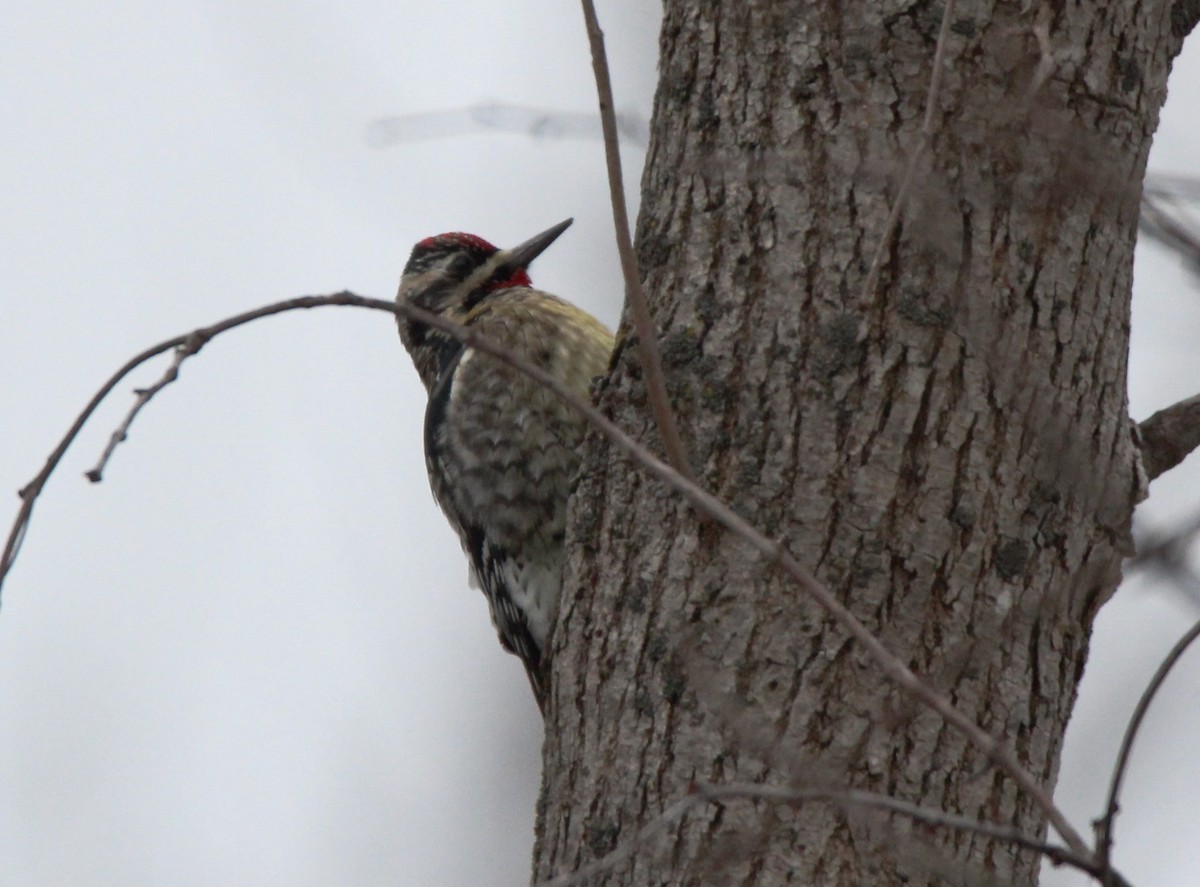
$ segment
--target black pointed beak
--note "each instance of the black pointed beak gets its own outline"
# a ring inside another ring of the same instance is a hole
[[[503,264],[506,269],[513,271],[523,270],[561,235],[573,222],[573,218],[569,218],[538,234],[517,246],[509,250]]]

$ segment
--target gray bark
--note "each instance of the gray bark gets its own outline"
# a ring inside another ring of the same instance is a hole
[[[1179,36],[1171,34],[1171,4],[958,4],[930,141],[873,290],[863,287],[908,159],[916,148],[943,6],[923,3],[666,0],[657,97],[636,242],[661,336],[669,388],[701,482],[798,557],[906,662],[985,728],[1007,741],[1025,766],[1052,788],[1095,613],[1116,588],[1144,478],[1127,414],[1126,373],[1132,258],[1142,174]],[[574,550],[556,635],[534,879],[570,871],[619,846],[698,781],[857,786],[1044,834],[1043,818],[979,750],[891,685],[838,626],[783,577],[596,438],[591,440],[573,507]],[[964,833],[918,830],[905,820],[816,802],[793,807],[746,802],[697,806],[597,880],[613,884],[1034,884],[1039,862],[1033,853]],[[628,329],[599,401],[621,425],[658,449]],[[1034,35],[1045,25],[1051,55]]]

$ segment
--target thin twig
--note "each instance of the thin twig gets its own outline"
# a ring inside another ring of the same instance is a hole
[[[862,291],[862,302],[869,302],[878,283],[884,257],[915,176],[917,166],[930,144],[934,128],[933,124],[935,108],[940,94],[945,48],[950,32],[955,0],[946,0],[941,21],[926,98],[922,125],[917,143],[912,150],[899,190],[891,207],[870,266]]]
[[[1113,773],[1104,814],[1095,824],[1097,835],[1097,856],[1102,867],[1109,871],[1115,819],[1119,809],[1119,796],[1123,780],[1131,755],[1133,745],[1151,703],[1171,670],[1187,649],[1200,635],[1200,621],[1185,633],[1164,658],[1139,699],[1124,734]],[[1103,882],[1107,885],[1117,882]]]
[[[688,479],[608,419],[586,399],[575,394],[554,376],[476,332],[416,307],[342,292],[334,295],[301,297],[269,305],[163,342],[130,361],[101,388],[52,455],[47,467],[29,486],[0,568],[0,584],[15,558],[14,542],[23,536],[35,500],[58,461],[103,397],[130,371],[148,359],[185,343],[192,336],[205,343],[220,333],[259,318],[291,310],[333,305],[346,305],[381,310],[423,323],[449,334],[466,346],[491,356],[553,391],[637,464],[684,496],[700,512],[740,537],[791,578],[858,641],[890,680],[937,714],[971,741],[1033,801],[1075,854],[1083,856],[1089,852],[1086,844],[1065,818],[1048,793],[999,740],[982,729],[933,688],[922,681],[779,543],[769,539],[715,496]]]
[[[162,389],[177,380],[180,367],[186,359],[199,351],[205,341],[197,335],[192,335],[182,344],[175,348],[175,355],[171,364],[157,382],[147,388],[135,389],[136,400],[125,419],[112,434],[101,456],[94,467],[85,473],[86,478],[95,484],[101,482],[107,464],[118,445],[127,439],[129,429],[141,409]]]
[[[535,887],[576,887],[612,870],[631,857],[637,849],[695,807],[705,803],[720,804],[736,800],[763,801],[770,803],[793,805],[809,802],[824,802],[846,807],[866,807],[900,815],[929,826],[974,833],[1039,853],[1057,865],[1067,865],[1100,879],[1105,874],[1090,854],[1080,855],[1063,846],[1047,842],[1026,834],[1013,826],[949,813],[879,793],[843,787],[814,787],[786,788],[750,783],[733,783],[727,784],[693,783],[685,795],[667,806],[661,813],[606,855],[573,871],[539,882]],[[1127,887],[1122,877],[1117,884]]]
[[[147,349],[131,358],[106,381],[87,404],[50,455],[41,471],[18,492],[22,503],[9,534],[0,561],[0,591],[16,559],[32,516],[34,506],[46,483],[79,433],[101,403],[128,374],[147,361],[161,354],[194,342],[189,355],[197,352],[213,336],[257,319],[290,310],[331,305],[354,305],[378,308],[395,312],[391,302],[365,298],[346,292],[333,295],[302,297],[273,304],[229,318],[211,326],[169,339]]]
[[[649,403],[661,436],[668,461],[686,478],[694,478],[667,391],[658,344],[656,327],[650,312],[633,248],[625,199],[613,98],[603,36],[592,0],[581,0],[589,41],[597,88],[617,246],[625,283],[626,295],[638,341],[638,350]]]
[[[552,877],[535,883],[534,887],[576,887],[595,877],[611,870],[632,856],[637,849],[682,816],[703,799],[695,793],[688,793],[674,802],[661,813],[629,839],[620,841],[610,853],[579,868],[572,872]]]
[[[1090,860],[1081,860],[1064,847],[1046,842],[1026,834],[1012,825],[981,820],[928,807],[884,794],[851,788],[829,787],[790,789],[759,785],[735,784],[701,786],[701,792],[708,801],[717,802],[735,799],[757,800],[793,804],[804,801],[817,800],[852,806],[868,807],[902,815],[925,824],[975,833],[1033,850],[1053,859],[1081,869],[1090,864]]]

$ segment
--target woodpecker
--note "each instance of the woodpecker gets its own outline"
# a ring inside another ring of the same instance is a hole
[[[494,359],[427,325],[399,317],[400,336],[428,393],[424,430],[426,465],[433,496],[459,537],[469,563],[469,585],[483,590],[502,647],[522,660],[540,710],[544,716],[548,685],[547,640],[557,614],[565,558],[564,541],[567,500],[576,477],[585,427],[582,418],[549,389]],[[396,301],[425,309],[470,328],[532,362],[585,398],[592,379],[605,372],[614,344],[612,333],[595,318],[564,300],[534,288],[526,268],[573,222],[570,218],[511,249],[501,250],[476,235],[446,232],[417,242],[403,272]]]

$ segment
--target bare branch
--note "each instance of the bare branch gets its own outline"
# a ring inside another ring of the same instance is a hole
[[[57,446],[48,457],[43,469],[18,492],[22,503],[9,534],[0,561],[0,590],[15,561],[30,522],[35,503],[49,478],[56,469],[66,452],[99,405],[128,374],[147,361],[170,350],[188,346],[188,356],[196,353],[215,335],[257,319],[290,310],[332,305],[356,305],[395,312],[394,303],[360,297],[348,292],[333,295],[302,297],[270,305],[232,317],[208,327],[169,339],[145,350],[128,361],[105,382],[77,417]],[[123,436],[143,403],[135,406],[132,414],[113,437]],[[161,390],[162,383],[153,390]],[[115,446],[110,439],[110,448]]]
[[[1099,879],[1110,873],[1115,876],[1114,887],[1129,887],[1119,874],[1102,869],[1089,854],[1077,854],[1065,847],[1040,840],[1006,824],[985,821],[946,812],[870,791],[839,787],[815,787],[785,788],[749,783],[714,784],[710,783],[694,783],[685,795],[666,807],[661,813],[606,855],[574,871],[538,883],[535,887],[576,887],[612,870],[631,857],[639,848],[695,807],[705,803],[720,804],[736,800],[761,801],[792,806],[807,802],[823,802],[845,807],[864,807],[904,816],[930,827],[969,832],[1015,845],[1041,854],[1057,865],[1068,865]]]
[[[1187,649],[1200,635],[1200,622],[1197,622],[1185,633],[1164,658],[1139,699],[1125,731],[1112,777],[1104,815],[1094,823],[1097,836],[1097,855],[1102,868],[1108,871],[1114,839],[1113,835],[1115,818],[1119,810],[1119,795],[1134,743],[1150,705],[1171,670]],[[1114,881],[1105,881],[1106,887],[1118,883]]]
[[[603,37],[592,0],[581,0],[587,29],[597,87],[617,245],[625,282],[626,294],[638,340],[638,349],[648,398],[669,462],[685,477],[694,478],[667,392],[658,345],[658,333],[650,312],[633,249],[625,199],[611,86]]]
[[[1188,455],[1200,445],[1200,395],[1196,395],[1157,412],[1139,424],[1143,462],[1148,478],[1152,480],[1181,463]]]
[[[178,378],[179,369],[184,360],[196,353],[203,345],[205,340],[196,335],[192,335],[183,343],[176,347],[174,359],[159,381],[148,388],[135,389],[136,400],[125,419],[111,435],[109,441],[95,467],[86,472],[85,476],[95,484],[103,480],[103,472],[116,447],[127,439],[128,431],[139,412],[157,393]]]
[[[347,305],[380,310],[418,321],[449,334],[463,344],[491,356],[553,391],[638,465],[680,493],[698,511],[740,537],[793,580],[862,644],[888,678],[933,711],[972,742],[1035,803],[1074,854],[1086,857],[1089,849],[1035,777],[1024,769],[1005,745],[973,722],[942,695],[920,679],[876,637],[823,585],[819,582],[779,543],[772,541],[736,513],[729,506],[661,460],[608,419],[586,399],[575,394],[552,375],[476,332],[416,307],[342,292],[334,295],[301,297],[265,306],[153,346],[127,363],[96,394],[51,456],[45,469],[23,490],[23,501],[0,566],[0,585],[10,569],[29,521],[34,501],[65,452],[95,408],[126,374],[148,359],[194,339],[198,344],[191,353],[220,333],[259,318],[291,310],[333,305]]]
[[[884,257],[915,177],[916,167],[930,144],[933,132],[933,115],[940,92],[945,51],[956,0],[946,0],[941,21],[926,98],[922,125],[918,141],[913,149],[898,191],[878,242],[862,291],[864,303],[869,301],[878,283]]]

